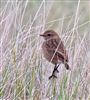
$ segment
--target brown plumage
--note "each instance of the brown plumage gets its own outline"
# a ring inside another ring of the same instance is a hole
[[[45,40],[42,45],[42,49],[44,56],[47,60],[55,65],[52,75],[49,77],[49,79],[53,77],[51,76],[56,77],[54,73],[56,72],[54,71],[60,72],[56,69],[60,66],[58,65],[57,67],[57,64],[63,63],[68,71],[69,67],[68,62],[68,56],[66,52],[66,50],[64,46],[62,41],[61,40],[59,36],[55,31],[51,30],[49,30],[45,31],[43,34],[39,35],[42,36],[44,39]]]

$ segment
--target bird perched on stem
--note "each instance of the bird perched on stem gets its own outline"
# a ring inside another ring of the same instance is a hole
[[[55,72],[59,72],[58,69],[59,66],[62,62],[64,64],[67,70],[69,70],[70,69],[68,63],[68,56],[65,48],[62,41],[59,36],[55,31],[51,30],[48,30],[46,31],[42,34],[39,35],[42,36],[44,39],[45,40],[42,45],[42,49],[44,56],[47,60],[55,65],[54,69],[51,76],[48,78],[51,79],[52,77],[57,78],[57,75],[56,77]]]

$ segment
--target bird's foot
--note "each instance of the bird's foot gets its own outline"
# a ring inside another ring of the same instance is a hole
[[[56,77],[53,73],[49,78],[49,79],[53,78],[57,78],[57,75]]]

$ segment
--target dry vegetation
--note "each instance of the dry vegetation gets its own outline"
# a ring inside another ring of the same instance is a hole
[[[7,100],[90,100],[90,1],[88,0],[77,0],[54,0],[1,0],[0,3],[0,99]],[[54,66],[50,63],[47,62],[43,57],[41,51],[41,47],[40,47],[43,41],[39,35],[39,34],[48,29],[52,29],[59,33],[59,34],[63,41],[66,47],[69,54],[69,62],[71,69],[71,71],[67,71],[64,67],[64,65],[60,65],[59,70],[58,78],[54,79],[48,80],[48,78],[51,74]]]

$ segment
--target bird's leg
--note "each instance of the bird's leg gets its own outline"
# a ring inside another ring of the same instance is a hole
[[[49,79],[53,78],[57,78],[57,76],[56,75],[52,73],[52,74],[49,78]]]
[[[51,76],[48,78],[51,79],[52,77],[57,78],[56,74],[55,76],[55,71],[60,72],[56,69],[60,66],[59,65],[55,65],[54,69]]]
[[[59,63],[58,65],[56,64],[54,68],[54,73],[56,70],[59,74],[58,68],[59,66]]]

